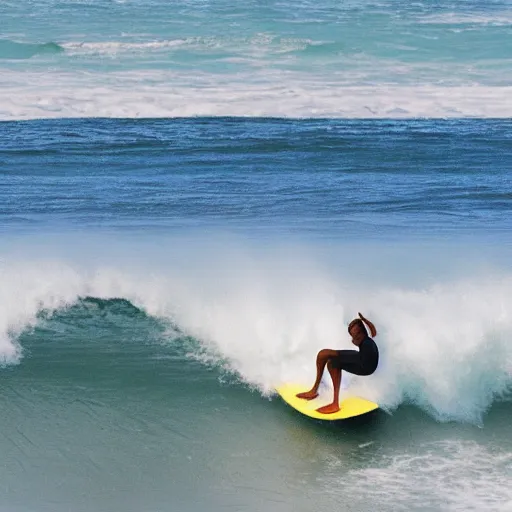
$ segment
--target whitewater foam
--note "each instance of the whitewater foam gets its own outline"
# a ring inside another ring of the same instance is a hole
[[[511,86],[457,85],[371,85],[359,86],[321,80],[293,73],[281,72],[274,76],[268,74],[233,77],[196,72],[192,74],[179,72],[148,71],[143,72],[99,74],[91,73],[4,73],[0,83],[0,120],[55,118],[109,117],[118,118],[168,118],[196,116],[233,116],[315,118],[453,118],[462,117],[507,118],[512,116],[512,104],[508,100],[512,93]]]
[[[78,273],[68,266],[49,262],[39,262],[35,265],[10,263],[1,263],[0,268],[0,305],[0,364],[5,365],[19,362],[22,354],[22,348],[17,342],[17,337],[21,332],[34,326],[37,322],[37,315],[42,311],[52,311],[66,306],[76,300],[79,290],[83,288],[81,278]]]
[[[250,37],[207,36],[200,36],[163,40],[137,41],[99,41],[67,42],[60,45],[71,55],[109,55],[114,56],[120,53],[165,51],[174,50],[203,51],[223,49],[230,54],[243,54],[248,58],[258,56],[291,52],[305,49],[311,46],[320,46],[328,43],[321,41],[315,41],[308,38],[295,38],[279,37],[272,34],[258,33]]]
[[[498,12],[482,14],[472,13],[459,13],[455,12],[425,16],[418,19],[418,23],[429,24],[439,24],[444,25],[448,24],[459,25],[479,25],[502,26],[507,26],[512,24],[512,16],[509,11],[501,11],[503,12]]]
[[[413,451],[401,451],[394,456],[385,455],[369,467],[362,469],[344,472],[342,481],[343,489],[356,490],[350,497],[350,502],[357,505],[364,496],[364,503],[372,502],[378,505],[379,510],[412,510],[481,511],[504,512],[512,509],[512,490],[510,484],[510,468],[512,464],[512,453],[502,449],[485,447],[471,441],[450,441],[421,444]],[[336,460],[330,462],[330,469],[325,487],[327,491],[340,485],[339,465]]]

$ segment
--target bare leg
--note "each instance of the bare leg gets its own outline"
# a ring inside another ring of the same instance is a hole
[[[332,379],[334,390],[334,395],[332,403],[324,406],[317,409],[318,412],[327,414],[336,412],[340,410],[339,403],[339,395],[340,387],[341,383],[342,373],[341,369],[333,367],[331,361],[327,362],[327,367]]]
[[[308,391],[300,393],[296,395],[299,398],[310,400],[316,398],[318,395],[318,390],[322,377],[324,369],[327,363],[330,358],[338,356],[337,350],[323,349],[318,353],[316,361],[317,374],[315,382],[312,388]]]

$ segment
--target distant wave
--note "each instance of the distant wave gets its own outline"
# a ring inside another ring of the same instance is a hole
[[[512,24],[512,13],[504,11],[502,12],[491,14],[461,13],[454,12],[450,13],[431,15],[423,17],[418,20],[419,23],[428,24],[440,24],[444,25],[448,24],[459,25],[479,25],[502,26],[507,26]]]
[[[266,53],[276,54],[308,50],[312,48],[328,48],[333,45],[336,49],[339,45],[328,41],[316,41],[306,38],[283,37],[265,33],[261,33],[248,37],[198,36],[165,40],[143,41],[107,41],[85,42],[71,42],[63,43],[62,47],[71,54],[114,55],[119,53],[160,51],[165,50],[192,50],[223,49],[230,54],[242,52],[246,55]]]
[[[0,59],[28,59],[37,55],[48,54],[56,54],[64,52],[64,48],[58,44],[53,42],[38,44],[18,42],[4,39],[5,40],[0,40]]]
[[[156,50],[183,46],[193,44],[197,38],[192,38],[188,39],[164,40],[158,41],[136,42],[109,41],[107,42],[75,42],[63,43],[62,47],[71,53],[108,54],[114,54],[123,51],[131,51]]]
[[[77,300],[71,307],[55,312],[51,312],[51,317],[55,319],[62,315],[69,319],[78,318],[82,319],[88,317],[94,320],[99,315],[112,315],[116,314],[132,318],[148,318],[143,309],[138,308],[126,299],[120,298],[101,299],[93,297],[85,296]],[[48,317],[48,311],[42,311],[39,316]]]

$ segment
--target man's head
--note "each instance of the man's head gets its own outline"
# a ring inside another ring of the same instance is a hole
[[[352,339],[352,343],[358,347],[364,339],[369,335],[364,324],[361,319],[355,319],[351,321],[348,327],[348,331]]]

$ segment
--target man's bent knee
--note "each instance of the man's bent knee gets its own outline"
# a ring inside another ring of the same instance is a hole
[[[337,352],[331,349],[324,349],[320,350],[317,356],[318,361],[319,360],[322,360],[329,359],[333,357],[336,357],[337,353]]]

